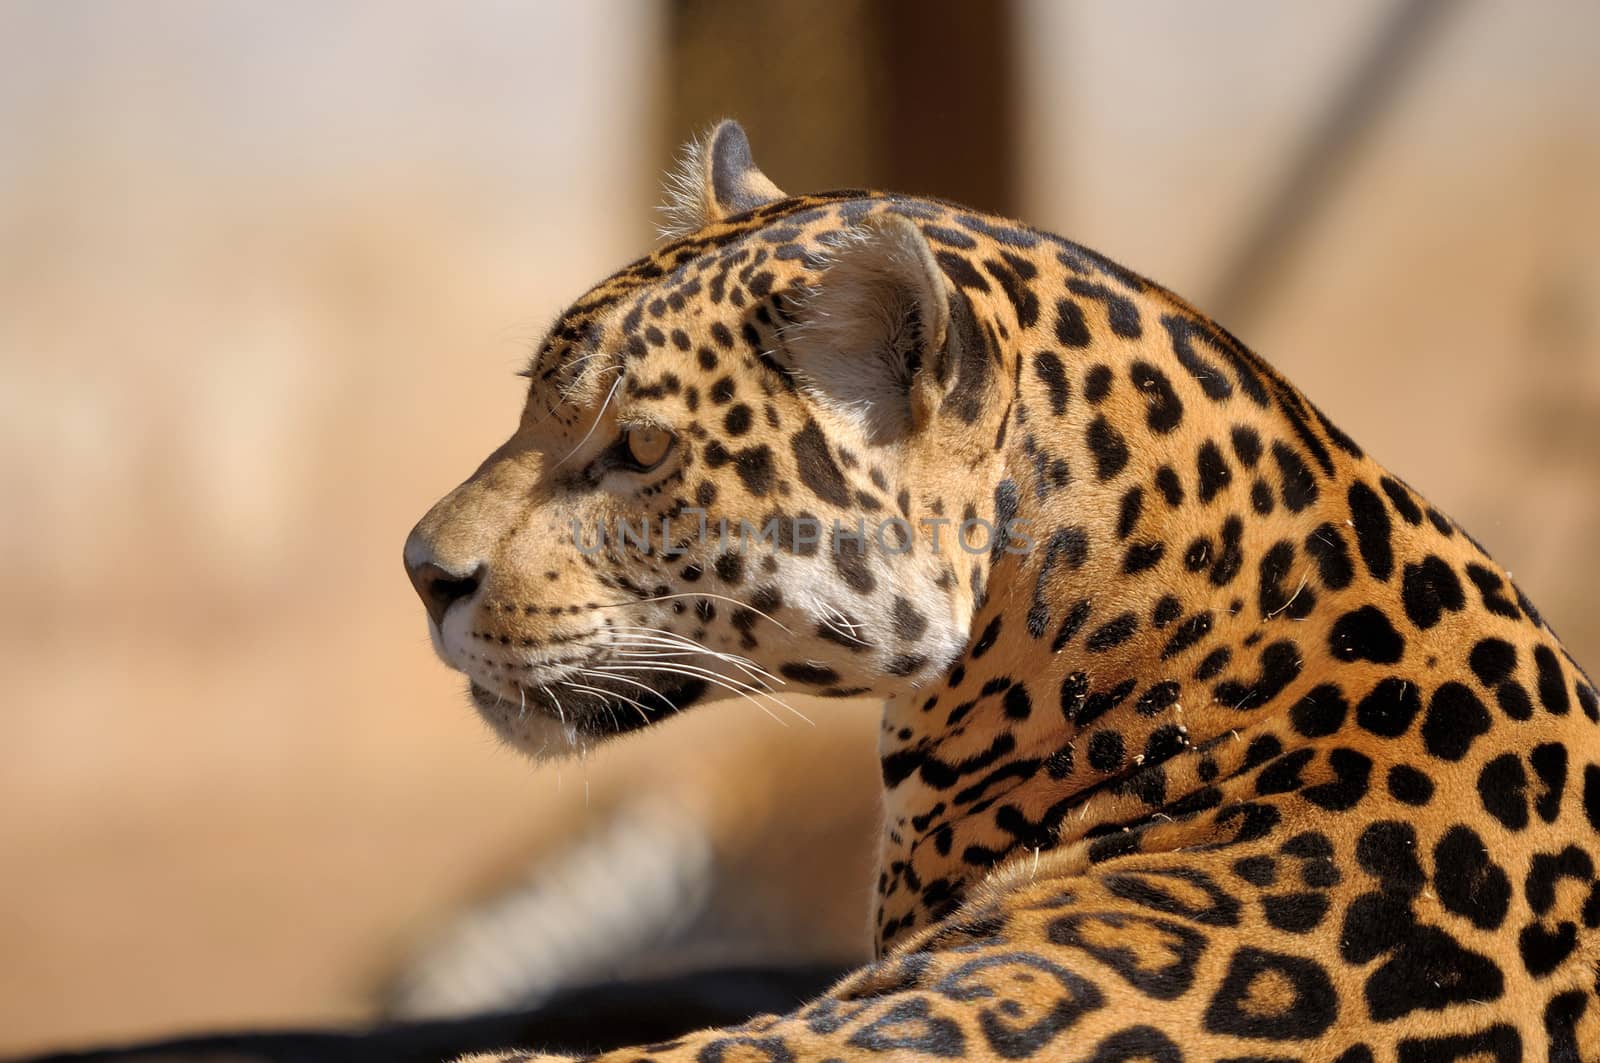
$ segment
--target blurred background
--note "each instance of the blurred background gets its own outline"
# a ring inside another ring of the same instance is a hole
[[[873,706],[809,703],[813,729],[721,704],[579,762],[536,769],[496,746],[432,651],[399,555],[408,527],[513,428],[523,389],[513,375],[546,322],[592,282],[651,246],[658,181],[678,142],[725,114],[745,122],[764,170],[791,192],[870,184],[961,199],[1070,235],[1187,294],[1278,365],[1351,434],[1489,545],[1592,671],[1600,660],[1600,70],[1600,6],[1589,1],[1279,4],[1271,0],[1063,2],[624,0],[464,4],[0,1],[0,616],[0,1053],[196,1029],[356,1021],[535,1001],[552,987],[716,962],[851,961],[865,957],[876,809]]]

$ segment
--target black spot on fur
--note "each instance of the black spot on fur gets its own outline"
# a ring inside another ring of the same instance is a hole
[[[1577,947],[1577,926],[1569,921],[1562,921],[1553,932],[1538,923],[1532,923],[1525,927],[1519,935],[1518,944],[1524,965],[1530,974],[1537,978],[1551,973],[1568,959]]]
[[[1091,613],[1092,605],[1088,599],[1082,599],[1075,603],[1068,611],[1051,642],[1051,652],[1058,652],[1070,642],[1087,621]]]
[[[1421,695],[1417,684],[1405,678],[1391,676],[1380,681],[1357,705],[1356,720],[1363,729],[1386,738],[1396,738],[1406,733],[1421,710]]]
[[[1106,308],[1109,323],[1115,335],[1132,339],[1142,336],[1142,325],[1137,308],[1133,302],[1120,293],[1107,286],[1075,278],[1068,281],[1068,289],[1075,294],[1101,302]]]
[[[868,1053],[928,1058],[951,1058],[966,1055],[967,1049],[966,1036],[957,1022],[934,1012],[932,1003],[925,997],[909,997],[887,1008],[879,1015],[850,1034],[847,1043]],[[766,1058],[775,1061],[793,1059],[780,1037],[730,1036],[708,1044],[698,1057],[709,1061],[727,1058]]]
[[[1524,883],[1523,892],[1533,913],[1540,916],[1548,915],[1557,901],[1557,887],[1562,879],[1569,879],[1586,886],[1590,885],[1594,876],[1595,868],[1592,858],[1582,849],[1574,845],[1569,845],[1558,853],[1537,853],[1532,857]]]
[[[1271,448],[1281,476],[1281,496],[1286,507],[1292,512],[1300,512],[1315,502],[1319,493],[1314,475],[1293,449],[1281,442],[1275,442]]]
[[[1161,542],[1147,542],[1131,545],[1124,558],[1123,573],[1127,575],[1137,574],[1155,566],[1162,558],[1165,548]]]
[[[1033,365],[1036,374],[1045,387],[1052,414],[1059,416],[1065,412],[1070,393],[1070,383],[1060,359],[1051,351],[1040,351],[1033,356]]]
[[[989,292],[990,285],[971,263],[964,256],[948,250],[935,251],[935,258],[940,267],[958,287],[984,292]]]
[[[1064,719],[1069,723],[1076,722],[1086,702],[1089,691],[1089,680],[1084,672],[1075,672],[1065,678],[1062,682],[1059,693],[1060,710]]]
[[[1449,830],[1434,848],[1435,868],[1434,885],[1440,900],[1446,909],[1466,918],[1481,930],[1494,930],[1501,926],[1507,914],[1512,893],[1511,881],[1504,870],[1488,858],[1486,846],[1482,838],[1468,827],[1458,825]]]
[[[988,623],[973,646],[968,658],[974,660],[979,659],[991,649],[997,640],[1001,628],[1002,616],[996,615]]]
[[[1547,823],[1554,822],[1558,818],[1565,789],[1568,769],[1568,754],[1565,746],[1558,742],[1537,745],[1529,754],[1529,761],[1544,791],[1536,797],[1534,808],[1540,818]]]
[[[1387,581],[1393,572],[1393,556],[1391,542],[1391,523],[1383,501],[1364,482],[1356,481],[1348,490],[1348,500],[1362,558],[1372,576],[1381,581]]]
[[[1230,959],[1228,969],[1204,1013],[1203,1024],[1209,1032],[1251,1039],[1281,1041],[1317,1038],[1332,1025],[1338,1013],[1338,997],[1328,973],[1321,964],[1301,956],[1272,952],[1251,946],[1241,946]],[[1288,989],[1289,997],[1271,1010],[1263,1009],[1254,999],[1257,983],[1265,978]]]
[[[1091,737],[1088,746],[1088,762],[1093,769],[1102,773],[1109,773],[1121,767],[1124,755],[1124,740],[1119,732],[1107,730],[1096,731]]]
[[[1230,435],[1234,451],[1240,462],[1247,468],[1253,468],[1260,458],[1263,452],[1261,440],[1257,432],[1249,426],[1239,425],[1232,429]]]
[[[1115,379],[1110,367],[1102,363],[1098,363],[1090,367],[1085,376],[1084,393],[1086,399],[1093,405],[1099,405],[1109,394]]]
[[[1332,907],[1326,893],[1313,891],[1270,895],[1262,899],[1263,913],[1272,927],[1288,933],[1301,934],[1309,933],[1321,924]]]
[[[1404,486],[1390,476],[1381,476],[1379,482],[1381,488],[1402,518],[1410,525],[1416,526],[1422,523],[1423,513]]]
[[[995,278],[1014,310],[1019,326],[1023,329],[1030,329],[1037,323],[1039,312],[1039,301],[1031,286],[1026,283],[1027,278],[1037,271],[1024,259],[1012,256],[1010,262],[987,258],[982,265]],[[1014,269],[1012,263],[1019,267]]]
[[[1104,416],[1097,416],[1088,428],[1086,439],[1095,463],[1097,479],[1104,482],[1121,472],[1129,460],[1129,449],[1123,437]]]
[[[743,555],[735,551],[731,551],[720,554],[717,558],[714,565],[714,570],[717,576],[724,582],[731,585],[739,585],[743,579],[744,560]]]
[[[1258,795],[1264,796],[1292,792],[1301,788],[1305,784],[1299,773],[1317,756],[1314,749],[1299,749],[1283,755],[1269,763],[1257,776],[1255,790]]]
[[[1152,609],[1151,621],[1153,626],[1159,629],[1163,628],[1181,615],[1182,605],[1178,599],[1171,595],[1165,595],[1160,598]]]
[[[1117,538],[1126,539],[1136,527],[1142,511],[1143,497],[1143,487],[1136,485],[1124,493],[1120,503],[1117,527]]]
[[[1405,566],[1402,584],[1402,601],[1408,618],[1421,630],[1427,630],[1436,625],[1445,611],[1461,611],[1465,602],[1461,584],[1453,569],[1438,556],[1430,554],[1419,563],[1409,563]]]
[[[1585,714],[1591,721],[1600,722],[1600,695],[1593,687],[1579,681],[1576,685],[1577,698]]]
[[[830,686],[838,684],[839,676],[833,669],[808,662],[788,662],[780,665],[779,671],[786,678],[805,684],[820,686]]]
[[[1544,1025],[1550,1045],[1546,1063],[1581,1063],[1581,1054],[1577,1031],[1578,1024],[1588,1005],[1587,995],[1582,990],[1570,990],[1552,997],[1544,1011]]]
[[[1302,619],[1310,614],[1316,603],[1316,595],[1303,582],[1291,588],[1285,585],[1285,580],[1291,576],[1295,558],[1294,546],[1288,541],[1280,541],[1265,551],[1259,563],[1259,580],[1258,603],[1263,619],[1270,619],[1284,613],[1291,619]]]
[[[1177,703],[1182,690],[1177,682],[1165,681],[1151,686],[1137,700],[1135,707],[1139,714],[1146,717],[1158,715]]]
[[[1368,826],[1357,841],[1356,852],[1357,861],[1362,869],[1379,880],[1385,890],[1410,896],[1419,892],[1427,879],[1417,856],[1417,841],[1415,829],[1409,824],[1393,820],[1383,820]],[[1354,962],[1365,962],[1359,958],[1348,957]]]
[[[950,303],[951,317],[946,346],[951,355],[941,364],[940,377],[941,383],[950,367],[956,369],[958,379],[941,404],[941,410],[952,411],[966,424],[975,424],[984,410],[983,398],[986,393],[996,358],[991,349],[991,334],[982,327],[964,294],[958,291]]]
[[[1480,700],[1463,684],[1452,681],[1443,684],[1433,693],[1421,731],[1425,746],[1431,755],[1452,762],[1461,760],[1476,739],[1489,731],[1491,724],[1489,713]]]
[[[1325,522],[1307,536],[1304,542],[1306,550],[1317,561],[1319,577],[1325,587],[1331,590],[1338,590],[1347,587],[1353,579],[1353,568],[1344,538],[1333,524]]]
[[[1258,478],[1252,484],[1250,491],[1250,498],[1252,509],[1257,513],[1263,516],[1269,515],[1273,511],[1275,504],[1270,486],[1263,480]]]
[[[1522,1039],[1516,1028],[1508,1024],[1501,1023],[1467,1033],[1402,1038],[1398,1043],[1397,1063],[1477,1063],[1518,1063],[1524,1059]],[[1438,997],[1439,993],[1429,993],[1429,998]],[[1419,970],[1416,975],[1423,977],[1425,972]],[[1492,984],[1500,985],[1497,976]],[[1429,1006],[1443,1007],[1443,1003]]]
[[[1183,415],[1183,404],[1166,375],[1158,368],[1146,362],[1136,360],[1129,369],[1130,378],[1136,390],[1144,396],[1146,404],[1146,423],[1154,431],[1161,434],[1171,433],[1181,422]]]
[[[1193,615],[1180,624],[1161,651],[1161,657],[1164,661],[1180,654],[1202,640],[1213,628],[1213,615],[1209,611]]]
[[[1226,375],[1216,364],[1201,356],[1195,349],[1193,340],[1197,337],[1205,338],[1204,334],[1191,319],[1174,314],[1167,314],[1162,317],[1161,322],[1168,332],[1176,355],[1181,365],[1198,383],[1209,399],[1220,401],[1232,394],[1232,384]]]
[[[1176,507],[1182,503],[1184,498],[1184,492],[1180,478],[1172,467],[1168,465],[1161,465],[1155,473],[1155,485],[1169,507]]]
[[[914,607],[907,598],[896,595],[892,608],[892,624],[896,637],[904,641],[915,641],[925,633],[928,626],[928,618]]]
[[[1217,684],[1215,691],[1218,701],[1236,710],[1247,711],[1266,705],[1300,674],[1303,664],[1298,646],[1290,640],[1279,640],[1265,647],[1260,656],[1260,675],[1251,682],[1228,681]]]
[[[1045,933],[1052,944],[1082,951],[1140,992],[1155,1000],[1175,1000],[1193,986],[1197,964],[1207,945],[1200,931],[1181,922],[1133,912],[1095,912],[1073,911],[1050,922]],[[1137,1060],[1141,1063],[1182,1063],[1183,1057],[1175,1044],[1149,1026],[1130,1026],[1103,1039],[1084,1063],[1112,1063]],[[1156,967],[1144,962],[1144,957],[1127,943],[1125,935],[1135,932],[1152,936],[1161,943],[1163,963]]]
[[[1479,773],[1477,785],[1480,800],[1485,810],[1509,830],[1520,831],[1526,827],[1530,818],[1527,797],[1528,778],[1521,760],[1516,754],[1506,753],[1488,762]]]
[[[1570,702],[1565,680],[1557,655],[1547,646],[1542,644],[1535,647],[1533,654],[1537,672],[1537,691],[1541,703],[1548,712],[1557,715],[1564,715],[1569,712]]]
[[[1231,482],[1231,472],[1218,446],[1209,438],[1200,445],[1197,455],[1197,493],[1202,503],[1209,503]]]
[[[1512,619],[1518,619],[1521,615],[1517,607],[1503,592],[1505,584],[1499,575],[1483,565],[1473,562],[1466,566],[1469,578],[1479,590],[1484,606],[1492,613]]]
[[[1028,627],[1031,637],[1042,638],[1049,621],[1049,582],[1057,566],[1064,564],[1074,570],[1081,567],[1087,557],[1088,535],[1082,528],[1070,527],[1056,530],[1049,539],[1035,579],[1034,593],[1028,614]],[[1084,617],[1087,617],[1087,603],[1079,603],[1084,609]]]
[[[1221,531],[1221,544],[1210,572],[1209,579],[1216,586],[1225,586],[1236,577],[1243,564],[1242,537],[1243,533],[1243,522],[1237,515],[1228,517],[1224,522]]]
[[[1367,794],[1372,762],[1369,757],[1353,749],[1335,748],[1328,753],[1328,764],[1335,774],[1335,780],[1311,786],[1301,791],[1301,797],[1327,811],[1340,812],[1353,808]]]
[[[1080,304],[1069,298],[1063,298],[1056,303],[1057,317],[1055,327],[1055,333],[1059,342],[1070,348],[1085,348],[1091,343],[1091,337]]]
[[[1387,782],[1389,792],[1395,799],[1409,805],[1416,806],[1426,805],[1432,799],[1434,786],[1430,778],[1424,773],[1407,765],[1394,765],[1389,772]]]
[[[1348,705],[1339,687],[1333,684],[1320,684],[1309,691],[1288,711],[1291,724],[1300,735],[1309,738],[1319,738],[1334,734],[1342,727],[1348,711]]]
[[[835,569],[848,587],[860,594],[870,593],[876,586],[876,581],[865,559],[863,543],[852,535],[840,535],[836,528],[832,534],[831,552]]]
[[[735,471],[750,494],[759,497],[765,496],[770,490],[773,482],[774,472],[770,448],[765,444],[741,450],[733,454],[733,462]]]
[[[1007,688],[1002,699],[1003,710],[1007,718],[1017,720],[1025,720],[1031,715],[1032,703],[1025,686],[1020,682]]]
[[[969,235],[961,231],[941,226],[929,224],[925,224],[920,227],[925,235],[932,240],[963,250],[969,250],[976,247],[976,241]]]
[[[792,437],[792,447],[796,462],[797,474],[802,483],[823,501],[842,508],[849,506],[851,497],[844,475],[831,455],[826,438],[815,421],[808,419],[805,426]]]
[[[1138,626],[1138,618],[1132,612],[1126,612],[1095,629],[1086,639],[1085,648],[1092,653],[1104,652],[1124,643],[1134,634]]]
[[[731,436],[739,436],[744,434],[749,430],[752,419],[750,407],[743,403],[738,403],[731,408],[725,416],[723,425],[724,431]]]
[[[1469,656],[1469,664],[1478,681],[1487,687],[1493,688],[1509,677],[1516,667],[1517,657],[1515,647],[1503,639],[1492,637],[1482,639],[1476,643]]]
[[[928,657],[922,654],[912,653],[902,653],[893,657],[884,668],[889,675],[900,677],[909,676],[923,668],[928,663]],[[858,692],[864,693],[868,688],[861,688]],[[853,696],[842,693],[837,696]]]
[[[1383,612],[1374,606],[1367,605],[1346,613],[1335,622],[1329,637],[1329,651],[1336,659],[1344,661],[1367,660],[1375,663],[1390,664],[1398,662],[1403,657],[1405,642]]]

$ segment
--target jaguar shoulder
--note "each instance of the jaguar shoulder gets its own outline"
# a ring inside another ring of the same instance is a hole
[[[616,1059],[1035,1058],[1086,1060],[1336,1059],[1340,1062],[1597,1058],[1600,939],[1600,705],[1594,687],[1510,578],[1463,530],[1383,468],[1239,340],[1163,288],[1068,240],[941,202],[862,191],[788,197],[758,171],[740,128],[726,122],[686,157],[683,232],[579,298],[539,346],[517,431],[416,527],[405,553],[441,657],[467,675],[480,712],[507,741],[537,756],[561,753],[725,695],[784,712],[778,689],[881,698],[885,817],[876,909],[879,960],[800,1010],[629,1052]]]

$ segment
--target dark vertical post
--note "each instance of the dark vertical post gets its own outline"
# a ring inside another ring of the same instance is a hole
[[[883,0],[873,8],[879,20],[879,49],[886,67],[886,92],[882,114],[885,184],[893,189],[939,196],[998,214],[1015,214],[1018,183],[1016,139],[1018,99],[1014,9],[1010,0]]]
[[[995,212],[1012,213],[1017,193],[1015,15],[1011,0],[693,0],[668,0],[666,36],[667,66],[666,146],[674,145],[725,115],[745,124],[762,168],[782,187],[796,192],[862,186],[942,196]]]

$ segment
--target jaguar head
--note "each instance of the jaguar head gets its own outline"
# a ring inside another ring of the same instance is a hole
[[[403,556],[441,658],[467,677],[474,704],[505,740],[533,755],[560,755],[589,741],[640,728],[700,701],[736,696],[769,713],[784,715],[789,694],[897,697],[937,678],[962,649],[995,539],[992,494],[995,426],[984,405],[994,386],[987,338],[973,308],[947,280],[902,201],[873,195],[787,198],[753,165],[744,133],[729,121],[687,152],[678,212],[688,231],[587,292],[555,324],[531,361],[526,404],[514,434],[424,516],[407,540]]]

